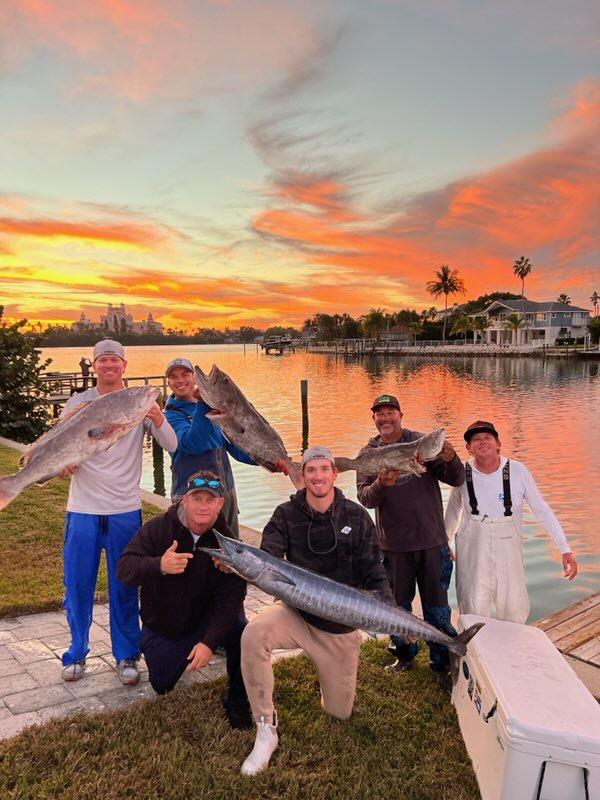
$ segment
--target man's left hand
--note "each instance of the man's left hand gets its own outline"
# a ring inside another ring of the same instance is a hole
[[[213,655],[213,651],[203,643],[201,641],[193,647],[188,656],[187,659],[190,663],[186,669],[186,671],[196,670],[204,667],[208,665]]]
[[[449,462],[453,460],[455,455],[455,450],[451,442],[445,438],[442,450],[440,454],[441,459],[446,462]]]
[[[573,580],[576,576],[578,572],[578,568],[576,560],[571,552],[567,552],[562,555],[563,575],[569,580]]]
[[[156,428],[159,428],[162,424],[165,418],[162,411],[157,403],[155,402],[148,411],[146,415],[146,419],[148,419],[153,423]]]

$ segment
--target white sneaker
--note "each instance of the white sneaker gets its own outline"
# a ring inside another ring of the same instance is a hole
[[[277,716],[275,711],[273,718],[274,724],[270,724],[266,721],[265,717],[261,717],[257,725],[257,733],[253,749],[242,765],[240,774],[253,776],[265,769],[268,765],[272,755],[278,746],[277,721]]]
[[[140,679],[140,675],[137,663],[137,659],[133,658],[117,661],[117,670],[120,680],[123,685],[137,685]]]
[[[79,680],[83,675],[86,665],[85,659],[82,659],[65,666],[61,673],[63,681],[72,682]]]

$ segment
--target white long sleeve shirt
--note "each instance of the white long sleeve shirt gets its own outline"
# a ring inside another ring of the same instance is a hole
[[[542,496],[528,468],[520,462],[510,458],[510,480],[513,520],[518,530],[522,530],[523,520],[523,505],[525,500],[538,521],[544,528],[561,554],[571,551],[561,526],[553,512]],[[479,514],[494,518],[504,517],[502,469],[507,461],[507,457],[501,457],[498,469],[487,475],[476,468],[474,458],[468,461],[472,468],[473,483]],[[470,506],[466,481],[462,486],[452,489],[445,515],[445,522],[449,540],[453,538],[461,523],[463,514],[470,514]]]
[[[177,437],[166,418],[160,427],[156,428],[150,420],[144,420],[119,440],[109,449],[95,455],[81,464],[71,480],[67,506],[67,510],[73,512],[104,515],[130,512],[141,508],[140,483],[142,468],[142,453],[144,434],[148,431],[163,449],[174,451],[177,446]],[[93,400],[100,396],[97,388],[95,387],[84,392],[75,394],[66,403],[62,413],[68,412],[80,403]]]

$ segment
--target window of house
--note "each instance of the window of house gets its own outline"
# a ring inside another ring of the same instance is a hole
[[[535,317],[536,321],[546,321],[547,317],[547,314],[545,313],[536,313]]]

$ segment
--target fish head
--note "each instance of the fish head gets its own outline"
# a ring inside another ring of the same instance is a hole
[[[265,567],[264,561],[259,556],[260,551],[255,548],[240,541],[229,538],[215,531],[220,548],[221,549],[197,548],[206,552],[214,558],[227,565],[244,578],[250,581],[254,580]]]
[[[105,401],[104,414],[115,424],[129,424],[138,422],[145,416],[160,395],[160,388],[146,385],[139,387],[127,387],[105,395]]]
[[[199,366],[195,366],[195,378],[203,400],[213,409],[205,416],[216,421],[221,417],[235,417],[236,411],[241,404],[243,396],[237,386],[228,375],[213,364],[211,371],[206,375]]]

